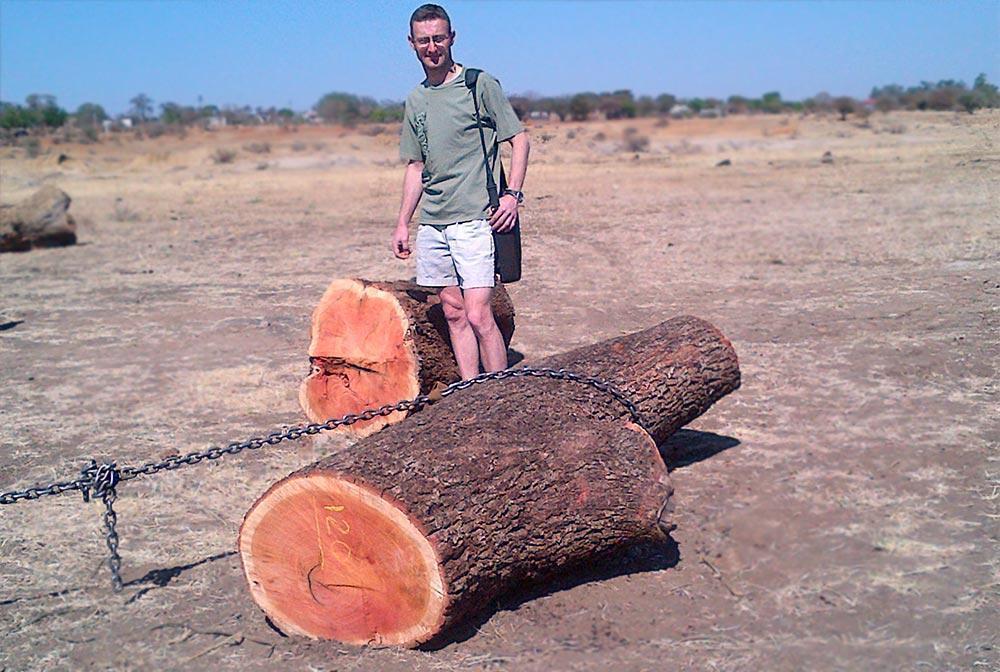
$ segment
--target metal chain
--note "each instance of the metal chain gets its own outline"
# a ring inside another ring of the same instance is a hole
[[[72,491],[81,491],[85,502],[89,502],[92,497],[101,500],[105,507],[103,518],[109,555],[108,561],[114,592],[120,592],[124,586],[120,575],[121,559],[118,551],[117,516],[113,507],[117,497],[117,485],[122,482],[219,458],[292,440],[398,412],[417,410],[440,399],[482,383],[513,378],[536,377],[580,383],[606,393],[626,408],[633,421],[641,427],[647,428],[635,404],[613,384],[598,378],[586,376],[564,369],[524,367],[480,374],[473,378],[453,383],[439,391],[390,404],[318,423],[296,426],[267,435],[183,455],[174,455],[157,462],[149,462],[136,467],[117,467],[115,462],[96,463],[93,459],[81,470],[81,478],[71,481],[63,481],[21,490],[0,493],[0,506]]]
[[[112,488],[105,492],[102,498],[105,505],[103,520],[106,531],[106,544],[109,550],[108,565],[112,578],[113,592],[120,592],[124,586],[120,575],[121,559],[118,551],[119,539],[116,528],[117,516],[113,508],[113,504],[117,498],[116,490]]]

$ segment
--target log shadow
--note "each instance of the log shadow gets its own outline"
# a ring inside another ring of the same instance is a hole
[[[172,580],[187,570],[236,555],[236,551],[225,551],[192,562],[171,567],[151,570],[141,577],[124,582],[123,587],[130,587],[151,584],[139,590],[127,600],[127,604],[131,604],[146,593],[155,588],[167,586]],[[59,590],[32,595],[14,597],[0,600],[0,606],[5,606],[21,602],[56,597],[62,597],[69,594],[80,592],[93,588],[94,584],[70,587]]]
[[[517,350],[512,348],[508,348],[507,351],[508,368],[512,367],[520,363],[525,359],[525,355],[521,352]]]
[[[674,568],[681,558],[678,544],[668,535],[665,541],[642,544],[619,553],[588,561],[560,570],[560,574],[541,583],[530,584],[504,595],[477,614],[419,646],[419,650],[434,651],[468,640],[478,633],[481,627],[500,611],[514,611],[527,602],[592,582],[606,580],[621,576]]]
[[[186,571],[202,565],[235,556],[237,551],[224,551],[190,563],[164,568],[150,570],[143,576],[124,583],[124,587],[128,587],[140,585],[149,584],[139,590],[127,600],[126,604],[131,604],[153,589],[167,586],[171,581]]]
[[[669,437],[658,448],[665,463],[670,471],[688,466],[712,457],[724,451],[740,445],[740,441],[736,438],[703,431],[680,429]]]

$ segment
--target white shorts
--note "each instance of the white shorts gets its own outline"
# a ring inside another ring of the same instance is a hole
[[[494,287],[494,245],[491,228],[487,220],[480,219],[452,224],[440,229],[430,225],[420,225],[416,237],[416,256],[417,284],[432,287],[458,286],[463,289],[489,287]]]

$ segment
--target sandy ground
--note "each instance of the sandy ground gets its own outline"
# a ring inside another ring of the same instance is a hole
[[[241,516],[270,483],[327,452],[352,449],[345,440],[303,441],[122,485],[118,506],[126,588],[119,596],[109,590],[98,505],[68,494],[0,509],[0,669],[436,670],[451,669],[572,670],[745,669],[998,670],[1000,471],[997,387],[1000,346],[1000,114],[911,113],[852,120],[780,118],[535,125],[525,221],[525,279],[510,289],[519,315],[513,347],[531,359],[642,328],[683,312],[707,318],[732,339],[741,359],[744,386],[661,447],[673,470],[678,526],[670,546],[587,569],[489,606],[485,616],[435,650],[368,650],[284,637],[269,627],[245,590],[234,547]],[[0,333],[0,490],[71,477],[90,456],[130,464],[256,435],[303,421],[295,390],[307,370],[308,314],[333,277],[408,278],[414,266],[391,258],[388,247],[402,178],[392,128],[377,136],[326,127],[297,130],[251,129],[52,147],[35,160],[10,147],[0,150],[0,190],[11,202],[50,182],[69,192],[80,227],[78,246],[0,256],[0,322],[24,321]],[[648,150],[635,155],[621,146],[628,125],[650,139]],[[235,162],[219,165],[210,158],[219,147],[238,150]],[[244,149],[252,142],[271,144],[267,154]]]

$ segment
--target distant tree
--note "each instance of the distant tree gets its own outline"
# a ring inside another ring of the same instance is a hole
[[[727,99],[726,108],[727,113],[732,114],[744,114],[748,112],[749,108],[749,100],[743,96],[737,95],[732,95]]]
[[[182,119],[181,106],[175,103],[167,102],[160,105],[161,112],[160,117],[160,121],[165,124],[172,125],[182,123]]]
[[[361,118],[361,103],[358,97],[352,94],[341,92],[334,92],[324,95],[314,106],[315,111],[324,121],[345,124],[354,124]]]
[[[26,107],[8,105],[3,123],[5,128],[24,128],[42,125],[52,128],[61,127],[68,117],[68,113],[58,106],[55,95],[47,94],[31,94],[26,97]]]
[[[883,97],[879,97],[875,98],[875,105],[876,109],[884,113],[885,113],[899,108],[899,99],[894,98],[887,96]]]
[[[772,91],[764,94],[761,99],[761,110],[766,113],[774,114],[782,112],[782,101],[780,92]]]
[[[522,120],[526,119],[532,110],[534,105],[534,101],[525,96],[515,96],[509,96],[509,101],[511,106],[518,118]]]
[[[619,97],[619,118],[634,118],[638,115],[636,102],[632,96],[631,92],[628,92],[628,97]]]
[[[833,102],[834,107],[841,116],[841,121],[846,121],[847,115],[856,111],[857,105],[854,99],[848,96],[842,96],[835,99]]]
[[[398,122],[402,121],[405,111],[403,103],[391,101],[382,101],[369,113],[368,120],[373,122],[380,123]]]
[[[833,97],[827,92],[821,91],[812,98],[815,112],[825,115],[834,109]]]
[[[84,126],[95,127],[109,118],[101,105],[94,103],[83,103],[77,109],[74,115],[79,125]]]
[[[656,97],[657,112],[662,115],[668,114],[673,107],[677,104],[677,97],[668,93],[663,93]]]
[[[979,95],[984,106],[987,107],[1000,107],[1000,91],[996,85],[990,84],[987,80],[985,73],[981,73],[976,78],[974,82],[973,91]]]
[[[644,95],[635,100],[635,104],[637,117],[648,117],[654,115],[658,109],[655,101],[651,96]]]
[[[706,103],[704,99],[695,97],[686,101],[686,105],[696,114],[697,114],[702,110],[706,108]]]
[[[569,114],[574,121],[582,121],[588,118],[593,108],[589,94],[576,94],[570,99],[568,109]]]
[[[539,108],[550,113],[558,116],[561,122],[568,119],[570,115],[570,101],[569,97],[564,96],[560,97],[555,97],[543,98],[538,102]]]
[[[160,121],[164,124],[182,126],[189,125],[197,122],[201,117],[201,111],[191,106],[186,106],[171,102],[167,102],[160,105],[161,112],[160,117]]]
[[[958,103],[964,110],[970,114],[974,114],[975,110],[984,107],[984,104],[981,96],[976,91],[964,92],[958,96]]]
[[[44,125],[50,128],[57,128],[62,126],[68,118],[68,113],[63,109],[57,106],[45,107],[41,112],[41,120]]]
[[[358,107],[360,120],[369,120],[374,111],[380,107],[373,97],[362,96],[358,98]]]
[[[56,97],[50,94],[31,94],[26,97],[26,104],[28,108],[33,111],[40,111],[46,108],[57,106]]]
[[[964,83],[947,80],[943,80],[940,84],[928,92],[926,100],[928,108],[935,110],[954,110],[958,105],[960,96],[967,91]]]
[[[629,90],[620,90],[609,93],[602,93],[597,96],[596,107],[607,119],[634,118],[636,115],[636,108],[632,92]]]
[[[249,105],[239,106],[230,106],[226,105],[221,112],[222,119],[225,119],[227,125],[253,125],[258,122],[257,118],[252,109]]]
[[[873,87],[869,95],[872,98],[887,97],[900,98],[904,95],[905,91],[901,85],[895,84],[891,84],[880,87]]]
[[[144,122],[152,116],[154,110],[153,105],[153,101],[143,93],[139,93],[130,100],[131,110],[132,114],[141,121]]]
[[[0,128],[9,129],[34,127],[38,123],[32,111],[19,105],[5,102],[0,102]]]

